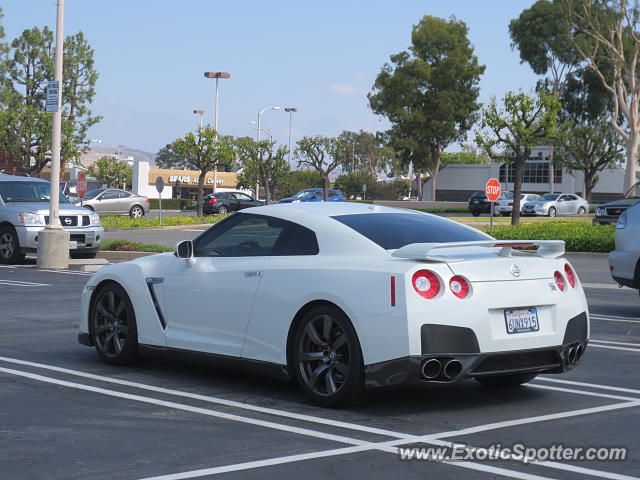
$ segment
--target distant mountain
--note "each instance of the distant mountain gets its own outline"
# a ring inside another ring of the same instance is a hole
[[[80,156],[80,162],[83,166],[88,167],[92,165],[96,160],[105,155],[112,155],[116,153],[115,149],[109,146],[91,143],[90,150]],[[145,151],[121,145],[118,145],[119,153],[118,157],[121,159],[127,159],[131,157],[135,160],[145,161],[149,162],[150,166],[154,169],[155,165],[155,153]]]

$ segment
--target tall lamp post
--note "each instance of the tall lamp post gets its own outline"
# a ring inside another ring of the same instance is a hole
[[[218,115],[219,93],[219,79],[223,78],[229,78],[231,77],[230,73],[226,72],[204,72],[204,78],[215,78],[216,82],[215,98],[214,113],[214,128],[217,134],[218,130]],[[217,190],[217,165],[214,169],[214,173],[213,192],[215,193]]]
[[[199,110],[195,109],[197,110],[193,110],[193,113],[199,115],[199,129],[201,132],[203,125],[203,116],[205,112],[204,110]]]
[[[53,116],[50,182],[50,203],[49,222],[45,229],[40,232],[37,251],[37,268],[67,269],[69,264],[69,233],[62,228],[59,219],[59,194],[61,142],[61,127],[62,123],[61,110],[61,97],[63,77],[63,52],[64,30],[64,0],[57,0],[56,35],[56,42],[54,68],[54,80],[57,84],[57,104],[52,112]]]
[[[257,117],[257,142],[261,141],[260,140],[261,126],[261,115],[268,110],[280,110],[281,106],[269,106],[271,107],[266,107],[259,111]],[[257,200],[259,196],[259,180],[256,184],[255,195]]]
[[[288,157],[288,162],[291,163],[291,141],[292,119],[292,114],[298,111],[298,109],[294,107],[285,107],[285,112],[289,113],[290,118],[289,125],[289,138],[288,147],[289,153]]]

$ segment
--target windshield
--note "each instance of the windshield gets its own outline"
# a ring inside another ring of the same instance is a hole
[[[457,223],[436,216],[407,213],[369,213],[365,214],[353,214],[336,216],[332,218],[346,225],[385,249],[397,249],[413,243],[444,243],[466,241],[484,241],[490,238],[478,231]]]
[[[50,184],[46,182],[15,181],[17,182],[4,182],[0,183],[0,194],[5,202],[50,202]],[[69,203],[68,199],[60,192],[59,199],[60,203]]]
[[[627,199],[634,198],[640,198],[640,182],[638,182],[630,188],[628,192],[625,194],[624,198],[629,198]]]
[[[542,199],[549,201],[553,201],[558,199],[557,198],[561,195],[559,194],[546,194],[542,196]]]
[[[501,200],[512,200],[513,198],[513,193],[509,192],[503,192],[500,197]]]
[[[95,198],[97,196],[105,190],[103,189],[96,189],[88,192],[84,195],[84,199],[86,200]]]
[[[315,190],[303,190],[294,195],[294,198],[307,198],[316,195],[318,192]]]

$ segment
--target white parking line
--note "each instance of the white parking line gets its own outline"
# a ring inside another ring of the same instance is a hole
[[[536,388],[557,391],[569,393],[576,393],[580,392],[581,394],[586,395],[597,397],[613,399],[617,400],[630,401],[640,401],[639,398],[628,397],[616,395],[601,393],[585,391],[584,390],[578,391],[572,389],[561,387],[554,387],[546,385],[541,385],[534,383],[530,383],[528,386]]]
[[[58,270],[46,269],[39,269],[34,265],[0,265],[0,268],[14,269],[17,268],[27,269],[31,269],[38,272],[42,272],[57,273],[77,275],[91,275],[94,273],[80,272],[82,271],[66,270],[62,269]]]
[[[599,344],[591,342],[590,341],[589,346],[593,348],[598,348],[614,350],[623,351],[629,351],[633,352],[640,353],[640,349],[638,348],[631,348],[616,346]]]
[[[632,323],[640,323],[640,318],[630,317],[614,316],[595,314],[589,314],[590,320],[603,321],[615,322]]]
[[[262,408],[240,403],[193,394],[103,377],[82,372],[4,357],[0,357],[3,361],[42,368],[103,381],[144,388],[165,393],[178,394],[201,400],[219,400],[222,404],[238,406],[246,409],[311,421],[395,437],[397,440],[378,443],[365,442],[347,437],[326,434],[312,430],[293,427],[239,416],[141,396],[74,383],[12,369],[0,368],[4,372],[46,382],[153,404],[245,422],[276,429],[350,443],[357,446],[271,459],[181,473],[157,477],[163,479],[175,479],[189,478],[274,465],[301,461],[306,459],[319,458],[371,450],[378,450],[390,453],[397,453],[397,449],[391,447],[415,443],[433,443],[443,438],[465,435],[513,426],[603,412],[632,407],[640,406],[640,400],[572,411],[493,423],[464,429],[419,436],[384,430],[343,422],[330,421],[318,417],[296,414],[279,410]],[[456,462],[451,465],[528,480],[546,478],[505,469],[467,462]],[[622,479],[626,477],[590,469],[561,464],[563,469],[605,478]],[[592,394],[581,390],[562,389],[572,393]],[[538,463],[549,468],[561,468],[555,465]]]
[[[29,287],[39,287],[50,286],[51,284],[38,283],[34,282],[29,282],[12,280],[0,279],[0,285],[14,286]]]
[[[570,385],[574,385],[584,387],[614,391],[629,393],[640,395],[640,390],[606,385],[590,383],[545,377],[540,377],[540,376],[536,378],[536,381],[542,381],[554,383],[558,383]]]
[[[605,283],[588,283],[582,282],[582,284],[583,288],[598,289],[609,289],[618,290],[622,289],[617,285],[619,284]],[[632,289],[628,289],[626,290],[630,290]]]
[[[590,342],[596,342],[602,344],[622,345],[627,346],[636,347],[640,347],[640,344],[635,343],[623,342],[611,341],[601,340],[592,338],[591,337]]]

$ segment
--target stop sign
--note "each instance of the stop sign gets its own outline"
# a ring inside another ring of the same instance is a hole
[[[86,173],[84,172],[79,172],[78,175],[76,185],[76,192],[78,196],[78,197],[82,199],[85,195],[87,190],[87,186]]]
[[[497,178],[491,178],[486,184],[485,189],[485,193],[489,201],[493,202],[497,201],[500,196],[501,192],[501,185]]]

